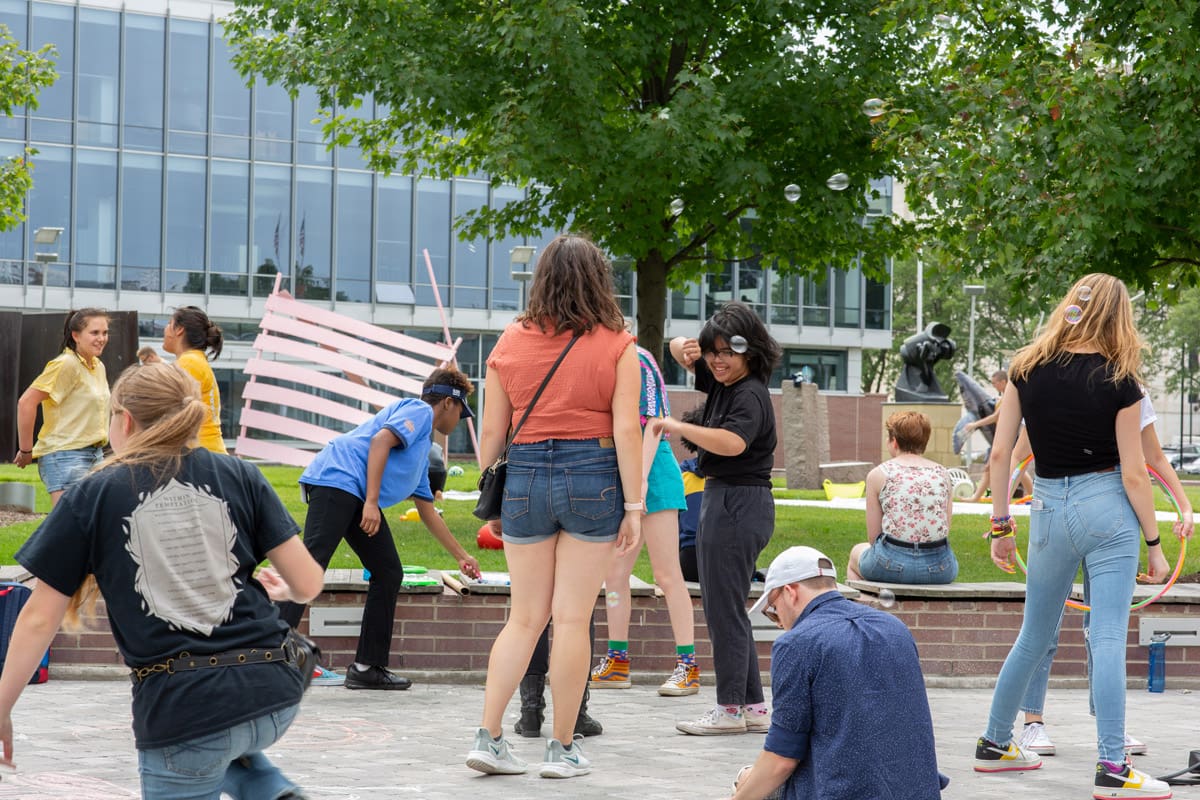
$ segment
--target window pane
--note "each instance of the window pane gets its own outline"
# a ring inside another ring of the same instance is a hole
[[[846,270],[835,270],[835,327],[859,327],[859,318],[861,306],[860,271],[856,265]]]
[[[316,121],[320,112],[316,91],[308,87],[304,87],[299,90],[296,101],[296,125],[297,163],[320,166],[332,164],[332,155],[325,145],[320,123]]]
[[[370,302],[371,232],[371,177],[370,173],[339,171],[337,180],[338,202],[337,227],[337,298],[363,302]]]
[[[166,256],[168,272],[166,290],[203,293],[203,274],[205,259],[204,221],[206,214],[206,191],[205,160],[170,156],[167,160]]]
[[[706,314],[710,315],[716,311],[723,305],[733,299],[733,287],[732,264],[721,264],[716,271],[707,274],[706,291]]]
[[[130,269],[136,267],[156,268],[160,266],[162,194],[162,159],[158,156],[128,153],[124,156],[122,167],[122,195],[121,248],[122,288],[158,290],[157,280],[152,286],[145,284],[149,273],[139,272],[134,280],[130,281]]]
[[[80,10],[79,27],[79,41],[78,144],[115,146],[117,142],[118,102],[118,88],[120,49],[119,14],[112,12],[85,8]]]
[[[829,300],[829,288],[828,271],[824,270],[818,277],[807,277],[803,279],[802,284],[804,303],[804,311],[803,324],[824,327],[830,325]]]
[[[427,249],[440,287],[448,286],[449,278],[450,214],[449,182],[429,179],[418,179],[417,184],[417,210],[416,241],[417,261],[415,273],[414,289],[417,305],[435,305],[429,278],[428,269],[425,264],[423,250]]]
[[[461,308],[486,308],[486,294],[487,278],[487,241],[484,237],[465,242],[456,233],[454,242],[455,256],[452,305]],[[469,211],[487,206],[488,184],[480,182],[457,180],[455,184],[455,195],[454,216],[460,218]],[[448,287],[441,286],[443,301],[450,302]]]
[[[169,126],[172,131],[203,133],[208,131],[209,24],[172,18],[169,29]],[[172,136],[169,145],[172,151],[199,154],[205,153],[203,138],[193,135]]]
[[[283,162],[291,162],[292,112],[292,102],[286,91],[281,87],[258,81],[255,86],[255,160]]]
[[[112,151],[81,150],[76,150],[78,167],[75,227],[76,242],[75,247],[76,285],[103,288],[115,288],[114,266],[116,262],[116,153]]]
[[[38,108],[32,113],[35,118],[50,118],[68,121],[72,119],[72,101],[74,90],[74,7],[45,3],[34,3],[30,49],[36,50],[49,43],[54,44],[57,50],[55,65],[58,77],[52,85],[41,90],[38,96]],[[38,126],[36,138],[46,141],[71,142],[69,125],[52,126]]]
[[[699,283],[688,284],[685,290],[675,290],[671,292],[671,319],[698,320],[700,316],[701,287]]]
[[[771,302],[771,323],[793,325],[798,324],[799,280],[795,275],[783,276],[771,269],[769,275]]]
[[[50,249],[45,246],[35,247],[33,240],[34,231],[41,227],[60,227],[64,229],[57,245],[58,261],[65,264],[71,261],[72,233],[70,224],[71,150],[67,148],[42,146],[34,159],[36,178],[28,196],[26,229],[28,237],[25,249],[31,260],[35,252]],[[30,264],[30,268],[40,276],[43,266]],[[66,271],[64,266],[57,270],[51,267],[51,273]],[[39,278],[30,283],[41,285]],[[60,285],[66,285],[68,281],[63,281]],[[56,285],[52,279],[50,285]]]
[[[224,40],[222,31],[218,27],[213,48],[213,133],[237,136],[248,136],[250,131],[250,92],[244,80],[237,72],[233,65],[229,48]]]
[[[244,294],[246,290],[245,276],[248,272],[248,252],[247,239],[249,195],[248,165],[244,163],[213,160],[212,164],[210,216],[209,260],[212,273],[226,273],[221,276],[213,275],[210,284],[210,292],[217,294]]]
[[[515,247],[526,243],[524,237],[512,236],[494,240],[493,247],[492,274],[492,308],[498,310],[516,310],[521,297],[518,284],[512,277],[511,251]],[[503,185],[493,189],[493,205],[498,208],[503,208],[509,203],[523,199],[525,195],[523,190],[515,186]],[[543,249],[539,246],[533,257],[535,261]]]
[[[331,269],[331,201],[332,171],[320,169],[297,169],[297,182],[296,214],[299,220],[296,245],[298,269],[296,279],[296,297],[310,299],[330,299]]]
[[[125,60],[123,108],[124,144],[127,149],[162,150],[164,70],[164,18],[134,14],[125,14]]]
[[[254,249],[252,262],[256,275],[263,276],[255,279],[254,296],[265,296],[273,290],[276,272],[283,272],[285,276],[284,288],[290,288],[290,283],[285,279],[290,272],[288,266],[290,259],[290,225],[291,171],[288,167],[258,164],[255,168],[254,185]]]
[[[890,327],[890,284],[877,282],[867,277],[865,281],[865,327],[869,329],[884,330]]]
[[[377,280],[411,285],[411,241],[412,179],[406,176],[379,176],[377,190],[376,257],[377,261]]]
[[[751,306],[761,319],[765,317],[766,285],[765,275],[761,265],[761,257],[756,257],[739,263],[737,273],[737,299]]]

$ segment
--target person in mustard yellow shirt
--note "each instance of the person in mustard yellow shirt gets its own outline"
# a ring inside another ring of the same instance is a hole
[[[200,427],[199,444],[208,450],[223,454],[227,453],[220,425],[220,394],[209,360],[219,357],[223,344],[223,335],[220,327],[213,323],[204,311],[194,306],[184,306],[176,309],[164,333],[163,349],[176,356],[176,364],[195,379],[200,385],[201,398],[210,409],[210,416]]]
[[[99,358],[108,342],[109,320],[106,312],[92,307],[68,312],[64,325],[64,335],[61,354],[50,362],[18,400],[18,450],[12,462],[23,469],[37,459],[40,476],[55,506],[66,489],[84,476],[103,459],[103,447],[107,444],[109,389],[105,367]],[[43,425],[34,444],[34,429],[39,404],[43,412]]]

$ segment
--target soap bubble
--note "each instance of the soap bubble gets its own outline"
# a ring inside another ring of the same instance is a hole
[[[938,14],[933,17],[933,24],[940,29],[951,29],[954,25],[954,19],[952,16],[945,14]]]
[[[1085,302],[1089,301],[1092,295],[1092,288],[1087,285],[1083,285],[1078,288],[1078,297],[1080,301]]]
[[[455,477],[462,476],[464,473],[464,468],[458,465],[452,465],[447,471],[447,475]]]
[[[861,109],[862,113],[871,118],[876,118],[886,113],[886,103],[883,99],[877,98],[872,98],[867,100],[862,104]]]
[[[1083,313],[1083,309],[1077,305],[1073,304],[1068,306],[1064,309],[1064,317],[1066,322],[1073,325],[1077,324],[1081,321]]]
[[[794,203],[799,199],[801,195],[800,187],[796,184],[792,183],[785,186],[784,194],[786,201]]]
[[[838,172],[828,178],[826,182],[827,187],[834,191],[843,191],[849,187],[850,183],[850,178],[846,173]]]
[[[884,608],[892,608],[896,603],[896,596],[892,590],[884,588],[879,592],[878,599],[879,605]]]
[[[682,198],[675,198],[670,203],[669,207],[671,214],[678,216],[684,212],[685,204]]]
[[[606,595],[606,603],[609,608],[616,608],[620,603],[620,595],[615,591],[609,591]]]

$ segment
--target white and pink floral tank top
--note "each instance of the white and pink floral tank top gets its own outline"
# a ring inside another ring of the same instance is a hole
[[[953,488],[947,469],[941,465],[927,466],[905,465],[887,462],[882,466],[886,477],[879,496],[882,512],[882,532],[893,538],[910,542],[925,542],[943,540],[949,534],[949,520],[945,511]]]

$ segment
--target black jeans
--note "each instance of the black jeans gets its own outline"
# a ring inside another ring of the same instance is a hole
[[[327,567],[338,545],[344,539],[359,557],[364,567],[371,572],[355,660],[365,665],[388,666],[396,603],[403,578],[403,569],[387,520],[381,516],[379,531],[373,536],[369,536],[359,528],[364,503],[353,495],[342,490],[320,486],[302,486],[309,500],[304,529],[304,545],[323,569]],[[282,618],[294,628],[298,625],[305,608],[303,604],[287,602],[280,604]]]
[[[712,648],[718,705],[739,705],[761,703],[764,699],[757,653],[746,605],[757,559],[774,532],[775,509],[770,487],[716,485],[709,479],[702,502],[697,540],[697,551],[702,603]]]

